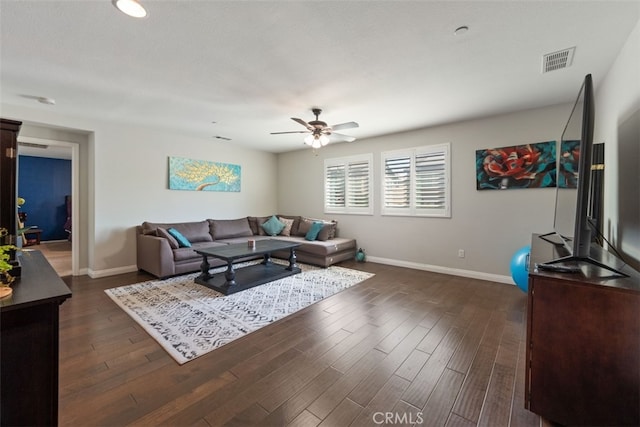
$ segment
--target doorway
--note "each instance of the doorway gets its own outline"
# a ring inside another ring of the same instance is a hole
[[[51,225],[48,218],[42,222],[48,224],[44,228],[29,218],[29,202],[27,198],[23,209],[26,214],[25,226],[27,230],[22,240],[26,244],[23,250],[40,250],[60,276],[73,275],[79,275],[79,251],[78,238],[73,239],[72,230],[78,230],[78,203],[71,203],[68,212],[65,199],[66,194],[60,197],[55,197],[48,208],[56,211],[61,209],[65,212],[57,212],[58,216],[63,215],[70,217],[67,225],[66,221],[55,220],[55,224]],[[20,177],[21,173],[20,166],[44,168],[49,167],[59,167],[66,162],[69,167],[71,173],[56,173],[57,178],[67,182],[48,183],[55,188],[60,187],[63,193],[69,193],[70,200],[78,200],[79,164],[79,144],[73,142],[24,136],[18,136],[18,177]],[[28,238],[34,234],[44,238],[34,241]],[[21,195],[21,184],[18,178],[18,194]],[[26,227],[33,227],[39,232],[30,234],[31,229]],[[36,200],[32,200],[32,207],[36,204]]]

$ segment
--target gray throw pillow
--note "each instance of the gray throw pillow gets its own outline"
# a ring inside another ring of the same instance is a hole
[[[167,239],[169,244],[172,249],[176,249],[180,246],[179,245],[176,239],[170,234],[168,232],[166,229],[159,227],[155,230],[157,230],[157,236],[160,237]]]

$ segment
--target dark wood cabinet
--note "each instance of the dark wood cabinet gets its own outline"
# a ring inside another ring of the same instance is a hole
[[[58,373],[59,351],[58,331],[59,323],[59,305],[71,296],[71,292],[39,251],[25,251],[18,254],[22,267],[22,277],[12,285],[13,293],[10,297],[0,299],[0,426],[43,426],[58,425]]]
[[[0,119],[0,228],[6,229],[9,234],[5,238],[7,244],[15,244],[16,240],[16,228],[17,212],[16,208],[17,196],[17,180],[16,176],[17,168],[17,138],[22,122],[4,119]]]
[[[613,278],[608,272],[589,265],[582,266],[582,273],[560,273],[537,271],[534,263],[547,262],[558,257],[555,246],[534,235],[532,241],[529,271],[525,407],[550,421],[564,425],[640,425],[640,274],[627,267],[622,268],[628,278]],[[595,245],[591,251],[596,251],[601,259],[609,257],[609,264],[623,264]]]

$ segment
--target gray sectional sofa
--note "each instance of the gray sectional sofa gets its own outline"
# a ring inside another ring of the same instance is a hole
[[[326,267],[341,261],[354,258],[357,248],[355,239],[337,237],[337,222],[289,215],[274,215],[286,226],[278,235],[269,235],[262,225],[272,217],[248,217],[236,219],[207,219],[202,221],[175,223],[158,223],[146,222],[136,227],[137,259],[137,268],[160,278],[199,271],[202,257],[193,250],[203,247],[225,245],[236,243],[246,243],[248,239],[275,239],[299,242],[300,246],[295,250],[298,262]],[[315,240],[308,240],[306,235],[314,222],[324,222]],[[187,239],[192,247],[184,247],[167,231],[172,228],[176,230]],[[272,257],[285,259],[289,257],[289,251],[273,252]],[[225,264],[221,260],[209,258],[211,267]]]

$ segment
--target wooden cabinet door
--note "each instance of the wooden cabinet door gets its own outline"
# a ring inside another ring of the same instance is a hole
[[[541,277],[532,277],[530,281],[531,291],[529,309],[529,409],[552,421],[567,425],[640,425],[640,296],[623,290],[568,280],[559,280]]]

